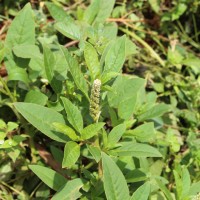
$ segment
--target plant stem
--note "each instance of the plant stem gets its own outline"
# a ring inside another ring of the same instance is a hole
[[[152,46],[150,46],[143,40],[133,32],[132,32],[128,30],[123,28],[119,28],[119,30],[123,31],[125,33],[130,36],[144,46],[150,53],[160,64],[163,68],[165,65],[165,63],[161,58],[151,47]]]
[[[17,100],[13,94],[11,92],[7,85],[7,84],[1,76],[0,75],[0,80],[2,84],[4,89],[5,89],[5,91],[13,103],[17,101]]]
[[[25,195],[13,187],[2,181],[0,183],[1,184],[5,186],[16,193],[22,196],[23,196]]]

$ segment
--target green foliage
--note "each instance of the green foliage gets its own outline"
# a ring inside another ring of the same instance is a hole
[[[14,199],[24,200],[31,199],[73,200],[77,199],[114,200],[142,200],[153,199],[182,200],[197,199],[200,192],[200,178],[199,167],[200,163],[199,136],[200,119],[199,108],[200,103],[199,32],[198,14],[199,10],[199,0],[172,1],[168,2],[156,0],[117,1],[111,0],[75,1],[54,0],[50,2],[18,0],[14,2],[9,0],[3,2],[0,8],[0,40],[0,95],[0,196],[1,200]]]

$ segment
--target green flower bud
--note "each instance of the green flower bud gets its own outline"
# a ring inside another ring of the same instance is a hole
[[[92,86],[90,100],[90,114],[94,121],[97,122],[99,118],[100,114],[101,113],[99,103],[100,105],[100,93],[101,81],[99,79],[95,79],[97,80],[94,80],[94,82]]]

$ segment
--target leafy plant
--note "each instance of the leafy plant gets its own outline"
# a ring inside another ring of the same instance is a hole
[[[8,74],[6,78],[0,77],[1,118],[0,125],[0,140],[1,174],[0,179],[2,187],[1,195],[3,199],[9,198],[26,199],[74,199],[143,200],[152,199],[185,200],[198,197],[199,189],[199,180],[193,176],[199,176],[197,170],[200,158],[198,148],[199,140],[196,132],[199,125],[199,112],[198,79],[199,71],[198,67],[199,59],[187,50],[178,45],[171,44],[166,51],[156,37],[153,38],[159,45],[155,51],[144,39],[146,32],[144,31],[147,26],[138,22],[136,32],[131,32],[128,28],[135,28],[130,24],[138,17],[128,13],[128,20],[122,20],[124,27],[118,27],[116,21],[128,10],[134,8],[141,9],[150,4],[155,15],[159,15],[159,1],[135,1],[132,6],[129,2],[120,3],[115,1],[95,0],[88,6],[80,6],[75,11],[73,5],[69,12],[63,11],[63,6],[68,5],[65,1],[57,1],[41,3],[39,10],[32,9],[31,4],[26,4],[13,20],[9,27],[5,41],[1,44],[0,57]],[[188,4],[183,2],[178,4],[173,2],[174,7],[164,14],[160,23],[164,28],[164,21],[172,22],[178,20],[186,11]],[[131,63],[138,62],[139,58],[142,64],[146,59],[156,67],[146,71],[154,70],[150,77],[131,75]],[[189,153],[182,153],[185,143],[190,147]],[[179,125],[181,120],[185,120],[188,129]],[[2,116],[9,112],[11,120]],[[195,86],[195,91],[187,91],[191,86]],[[156,50],[165,52],[161,56]],[[184,75],[184,66],[188,67]],[[11,172],[13,167],[17,173]],[[16,185],[18,179],[21,185]],[[116,17],[115,21],[109,16]],[[138,46],[145,46],[143,50]],[[13,194],[7,191],[8,187]],[[139,52],[144,50],[144,55]],[[183,77],[189,73],[189,77]],[[170,96],[168,100],[164,98]],[[151,57],[147,58],[148,53]]]

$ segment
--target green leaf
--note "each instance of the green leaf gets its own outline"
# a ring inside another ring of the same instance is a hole
[[[139,126],[132,130],[127,131],[126,134],[127,135],[133,136],[136,137],[137,140],[141,142],[149,142],[153,137],[154,139],[155,134],[154,123],[152,122],[148,122],[150,123],[146,123]]]
[[[81,132],[81,136],[83,140],[86,140],[96,135],[97,135],[98,131],[106,124],[102,122],[100,122],[98,123],[90,124],[90,125],[84,128]]]
[[[5,42],[5,47],[10,51],[15,45],[24,44],[35,44],[35,28],[34,15],[33,17],[31,6],[29,2],[18,14],[12,22],[8,30]]]
[[[160,2],[161,4],[160,0],[148,0],[149,3],[151,7],[155,13],[159,14],[160,8]]]
[[[120,147],[114,150],[119,156],[131,156],[140,158],[141,157],[162,157],[161,153],[155,148],[149,145],[145,144],[129,142],[124,142],[123,144],[122,142],[122,147]]]
[[[199,182],[194,183],[190,186],[189,193],[189,195],[196,195],[199,191],[200,185],[200,181],[197,181]]]
[[[148,200],[150,192],[150,184],[151,183],[147,182],[146,183],[139,187],[133,194],[130,200]]]
[[[25,103],[17,102],[19,103],[15,103],[14,105],[18,112],[20,112],[24,118],[34,126],[40,131],[49,137],[59,142],[64,142],[64,143],[70,139],[65,135],[52,130],[51,125],[54,122],[58,122],[63,124],[66,122],[65,121],[62,115],[52,109],[35,104],[31,103]]]
[[[183,186],[182,197],[183,199],[186,195],[187,197],[190,189],[191,181],[189,172],[187,168],[185,166],[184,169],[182,171],[182,182]]]
[[[143,113],[138,116],[138,120],[140,121],[144,121],[148,119],[150,119],[161,116],[165,113],[169,111],[170,110],[170,106],[166,104],[162,103],[156,105],[155,106]]]
[[[81,179],[78,178],[67,182],[53,197],[52,200],[75,200],[79,198],[82,194],[79,191],[79,190],[83,185],[83,183]]]
[[[87,145],[87,147],[89,151],[92,155],[96,162],[98,163],[101,158],[101,152],[99,148],[91,145]]]
[[[116,39],[116,40],[111,46],[108,52],[105,57],[105,60],[104,73],[107,73],[112,71],[115,72],[119,72],[121,69],[125,61],[126,51],[125,47],[126,45],[126,37],[124,36],[121,37]]]
[[[61,175],[55,171],[49,168],[37,165],[29,165],[29,167],[42,181],[52,189],[56,191],[58,191],[62,186],[63,188],[63,185],[67,183],[67,180]]]
[[[76,142],[70,141],[71,142],[67,142],[64,149],[64,156],[62,164],[63,169],[65,167],[71,168],[75,163],[78,159],[80,155],[80,144],[79,146]]]
[[[21,67],[21,64],[18,58],[18,64],[16,58],[13,56],[12,52],[12,48],[17,45],[23,44],[34,45],[35,43],[35,28],[34,15],[33,17],[31,6],[29,2],[17,15],[10,25],[6,36],[5,45],[5,57],[6,57],[5,61],[6,69],[7,69],[9,74],[10,74],[10,70],[16,67],[16,66]]]
[[[92,24],[94,22],[95,18],[97,15],[99,11],[100,5],[100,1],[93,0],[89,6],[87,8],[84,13],[83,20],[89,23],[90,24]]]
[[[2,62],[4,58],[4,54],[5,50],[3,41],[0,41],[0,64]]]
[[[178,3],[175,9],[173,10],[172,15],[172,21],[179,19],[180,16],[184,14],[183,13],[187,10],[187,5],[184,3]]]
[[[39,91],[35,90],[31,90],[26,94],[24,102],[28,103],[32,103],[41,105],[45,105],[48,99],[48,97],[46,95]]]
[[[113,92],[108,92],[108,101],[110,106],[118,109],[118,111],[120,118],[125,119],[129,119],[132,115],[137,104],[137,102],[141,102],[139,95],[144,89],[146,81],[143,79],[139,78],[135,78],[124,76],[118,76],[112,86]]]
[[[137,98],[137,94],[143,87],[144,89],[146,81],[144,79],[140,78],[135,78],[128,76],[124,76],[120,75],[122,76],[118,76],[112,86],[114,92],[109,92],[108,95],[108,101],[111,107],[113,107],[118,108],[122,103],[120,102],[124,102],[127,99],[134,99],[135,95]],[[131,102],[131,104],[134,104],[136,102]]]
[[[52,124],[56,131],[60,132],[66,135],[71,139],[74,141],[78,140],[79,138],[76,134],[76,133],[73,129],[68,126],[67,125],[56,122],[55,122]]]
[[[39,47],[35,45],[25,44],[19,44],[21,45],[14,46],[13,49],[14,54],[18,57],[25,58],[37,58],[41,59],[41,55],[40,52]]]
[[[76,23],[75,21],[70,21],[64,20],[66,21],[59,22],[55,24],[55,28],[61,33],[65,36],[71,39],[76,40],[80,40],[81,38],[81,32],[80,28]]]
[[[86,42],[85,43],[84,55],[87,66],[90,72],[91,76],[94,79],[92,80],[96,79],[96,77],[100,74],[101,68],[100,70],[100,65],[97,52],[96,50],[90,43]]]
[[[65,20],[69,21],[73,21],[73,20],[67,13],[63,8],[58,6],[53,3],[47,2],[45,2],[45,4],[47,7],[52,17],[57,21],[61,21]]]
[[[87,98],[88,99],[89,99],[88,94],[88,86],[85,79],[84,78],[83,73],[82,73],[79,65],[76,59],[72,57],[67,49],[63,47],[60,47],[61,52],[62,54],[65,58],[67,62],[68,66],[69,69],[72,76],[77,87],[84,93]]]
[[[125,124],[119,124],[118,126],[114,127],[110,133],[108,135],[108,146],[114,146],[120,139],[124,133],[126,129],[126,128]]]
[[[105,21],[110,15],[113,9],[115,2],[115,0],[108,0],[110,1],[104,0],[100,0],[99,5],[99,10],[94,21],[94,23],[101,23]]]
[[[102,157],[103,175],[103,182],[106,196],[107,200],[129,200],[130,198],[129,194],[129,190],[124,176],[118,167],[115,163],[109,156],[102,152]]]
[[[44,62],[46,75],[49,82],[53,89],[56,93],[61,93],[62,89],[62,82],[56,79],[55,72],[54,73],[54,68],[56,63],[54,55],[48,47],[44,45],[43,47],[44,57]]]
[[[119,75],[120,75],[120,73],[114,72],[110,72],[102,74],[101,79],[102,84],[104,84],[110,80],[111,79]]]
[[[126,56],[132,55],[137,53],[138,51],[137,52],[137,47],[130,39],[126,38],[126,48],[125,46],[126,52]]]
[[[52,154],[54,159],[59,163],[63,163],[62,162],[64,156],[63,149],[62,151],[59,147],[55,147],[53,143],[52,144],[50,147],[51,153]]]
[[[161,180],[157,179],[155,179],[159,187],[162,191],[166,197],[167,199],[168,200],[174,200],[174,198],[172,198],[172,196],[170,192],[167,188],[162,182]]]
[[[81,132],[83,128],[83,121],[81,113],[78,108],[74,105],[73,105],[71,101],[66,98],[62,97],[61,98],[61,99],[63,103],[65,110],[67,114],[67,118],[70,124],[79,132]]]
[[[182,65],[183,64],[192,68],[192,69],[196,75],[200,74],[200,66],[199,68],[200,64],[200,59],[197,57],[193,55],[189,55],[191,56],[182,61]]]
[[[89,7],[87,9],[84,14],[84,21],[86,21],[90,24],[95,23],[101,23],[105,21],[110,15],[113,9],[115,2],[114,0],[108,0],[110,1],[104,0],[93,0]]]
[[[17,67],[13,68],[9,70],[8,80],[11,81],[21,81],[25,83],[27,86],[30,81],[28,77],[28,75],[25,69]]]
[[[134,170],[129,171],[125,176],[127,183],[131,183],[144,181],[148,179],[148,176],[142,171],[138,169],[134,169]]]

